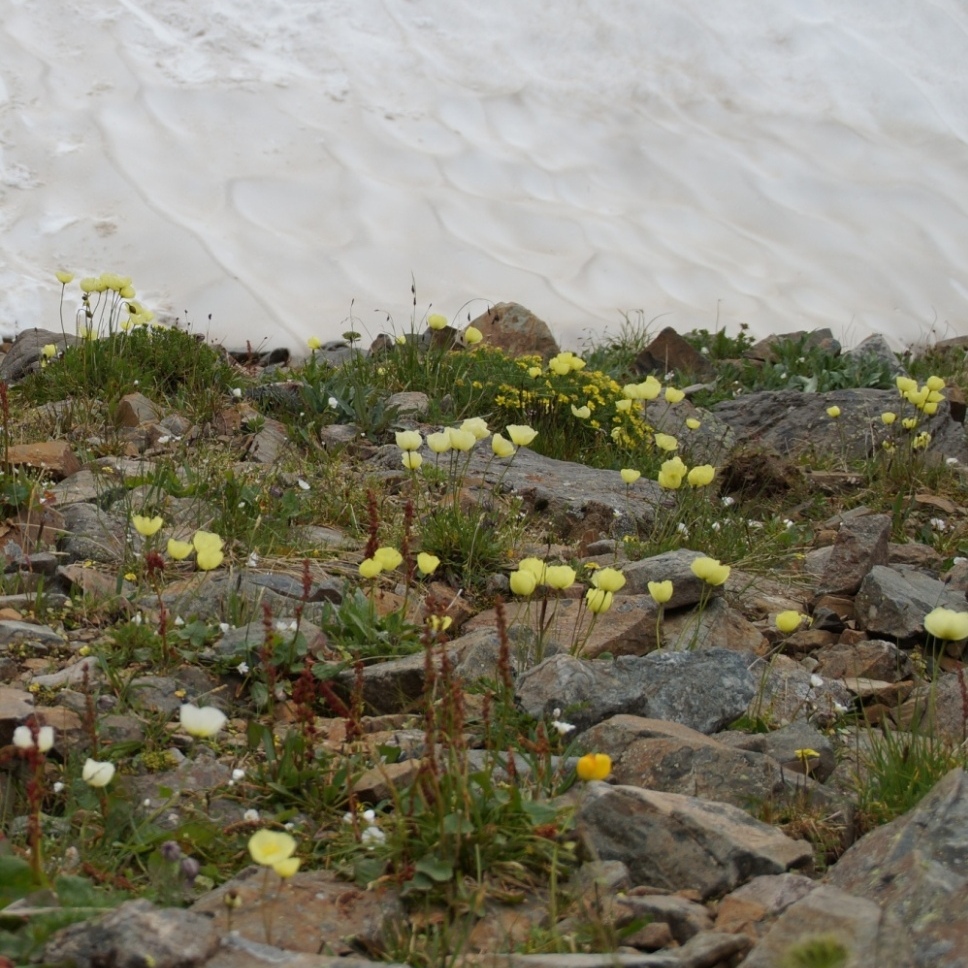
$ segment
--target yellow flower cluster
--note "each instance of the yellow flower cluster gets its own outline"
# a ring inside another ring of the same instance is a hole
[[[939,376],[930,376],[924,385],[919,387],[917,381],[910,377],[898,376],[896,380],[896,385],[899,392],[906,401],[928,416],[934,415],[937,411],[939,404],[944,398],[941,392],[945,386],[945,381]]]

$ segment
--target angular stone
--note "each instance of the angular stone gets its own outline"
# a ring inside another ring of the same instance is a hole
[[[678,651],[689,649],[723,648],[752,656],[764,654],[769,648],[769,642],[762,632],[739,612],[727,605],[724,599],[712,596],[701,613],[694,610],[684,610],[664,615],[661,630],[663,648]]]
[[[961,768],[950,771],[918,805],[901,817],[867,834],[844,854],[827,877],[830,884],[875,903],[907,935],[915,951],[896,964],[918,968],[961,968],[968,963],[968,854],[968,777]]]
[[[768,662],[759,661],[751,670],[757,684],[755,696],[747,712],[750,717],[785,726],[796,721],[807,721],[821,728],[829,727],[852,703],[852,696],[840,681],[822,678],[820,684],[803,666],[786,656],[778,655]]]
[[[429,398],[427,394],[421,391],[401,391],[388,396],[386,403],[387,409],[395,409],[400,417],[422,417],[426,415],[429,405]]]
[[[581,736],[580,745],[583,751],[607,753],[612,759],[612,778],[616,783],[693,796],[729,803],[744,809],[771,799],[785,789],[779,763],[762,753],[723,744],[683,725],[636,716],[618,715],[594,726]]]
[[[117,516],[103,511],[91,504],[81,503],[66,507],[63,513],[67,532],[59,543],[59,548],[65,555],[68,561],[88,560],[112,564],[116,564],[123,554],[126,525],[118,520]]]
[[[326,950],[333,954],[353,955],[360,947],[375,954],[385,951],[386,931],[396,922],[404,922],[404,910],[396,892],[385,887],[362,891],[332,872],[323,870],[300,872],[280,884],[278,878],[272,891],[264,890],[264,868],[249,867],[196,902],[190,910],[194,913],[207,915],[217,932],[228,933],[229,910],[225,902],[227,893],[233,891],[242,903],[232,920],[231,929],[243,937],[258,943],[270,943],[285,950],[315,953]],[[271,937],[267,939],[267,925],[271,930]]]
[[[81,470],[81,464],[66,440],[50,440],[42,442],[13,445],[9,448],[7,455],[10,464],[14,466],[25,466],[48,473],[58,480],[62,480]]]
[[[13,731],[29,716],[35,712],[33,695],[10,686],[0,685],[0,747],[9,745],[12,741]]]
[[[863,579],[874,565],[887,566],[889,557],[888,542],[892,525],[891,517],[884,513],[849,520],[842,524],[817,588],[817,595],[835,595],[856,593]]]
[[[545,362],[560,351],[548,325],[523,306],[516,303],[498,303],[470,323],[479,330],[487,343],[502,350],[511,357],[534,354],[540,355]]]
[[[913,953],[909,942],[897,925],[891,924],[877,904],[833,887],[821,885],[786,910],[766,934],[743,964],[745,968],[774,968],[790,958],[791,949],[812,944],[843,951],[848,960],[837,962],[816,960],[818,964],[843,964],[855,968],[911,968]]]
[[[551,719],[554,708],[580,732],[614,715],[625,713],[681,723],[703,733],[714,733],[742,715],[754,694],[753,681],[743,655],[722,649],[709,649],[696,652],[655,652],[643,657],[623,656],[613,660],[583,660],[567,655],[552,656],[522,675],[516,685],[516,701],[528,713],[538,719]]]
[[[817,881],[799,874],[786,873],[777,875],[766,875],[754,878],[722,899],[716,907],[716,927],[719,931],[742,932],[753,938],[763,935],[774,918],[818,887]]]
[[[672,327],[666,327],[639,353],[634,362],[635,371],[640,374],[657,374],[661,376],[672,370],[681,377],[686,376],[699,382],[707,381],[715,376],[715,370],[708,358],[696,349]]]
[[[8,351],[0,356],[0,380],[12,383],[23,378],[27,373],[38,367],[43,346],[53,343],[60,353],[67,346],[76,345],[80,340],[76,336],[38,328],[34,328],[21,331]]]
[[[965,609],[965,597],[951,591],[941,582],[921,573],[909,570],[901,571],[885,566],[874,566],[863,580],[855,598],[855,609],[858,626],[874,635],[903,640],[924,634],[923,618],[935,607],[941,606],[960,611]]]
[[[109,965],[115,968],[194,968],[204,964],[218,949],[219,932],[212,920],[198,913],[175,908],[159,909],[146,899],[126,902],[95,920],[71,925],[57,932],[46,944],[44,950],[44,963],[70,965],[74,968],[98,968]]]
[[[841,679],[852,677],[863,677],[893,682],[909,677],[912,672],[911,661],[908,655],[891,642],[880,640],[869,640],[852,645],[838,644],[824,647],[813,655],[818,662],[817,672],[826,678]]]
[[[673,891],[693,890],[703,899],[726,894],[754,875],[780,873],[790,868],[809,866],[813,857],[810,844],[788,838],[773,827],[755,820],[737,807],[678,794],[646,790],[635,787],[590,783],[584,790],[576,816],[582,838],[593,855],[603,860],[620,859],[628,866],[633,881]]]
[[[629,919],[645,917],[651,921],[667,924],[675,941],[680,944],[699,933],[713,929],[713,920],[707,908],[684,897],[673,895],[628,895],[616,899],[616,907],[619,912],[626,911]]]
[[[811,749],[820,755],[809,759],[809,776],[822,783],[832,775],[837,765],[836,753],[829,738],[814,727],[803,721],[798,720],[771,732],[749,734],[731,731],[717,734],[714,738],[733,748],[754,751],[765,755],[780,765],[784,771],[799,774],[804,773],[804,761],[796,755],[798,750]]]
[[[116,420],[117,425],[121,427],[135,428],[148,423],[157,423],[161,418],[161,411],[156,404],[140,392],[126,394],[122,397],[117,409]]]
[[[621,591],[622,595],[647,595],[649,582],[670,580],[673,584],[673,596],[665,605],[666,613],[698,603],[703,592],[705,584],[691,572],[691,563],[704,555],[700,552],[686,549],[678,549],[623,565],[621,569],[627,582]],[[714,588],[713,593],[720,593],[722,588]]]

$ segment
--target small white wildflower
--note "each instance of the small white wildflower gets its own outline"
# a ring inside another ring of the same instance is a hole
[[[709,355],[710,351],[708,346],[702,346],[700,350],[700,352],[704,355]]]
[[[810,683],[812,688],[818,688],[822,686],[824,681],[822,677],[816,674],[811,674],[810,679]]]
[[[233,388],[231,392],[232,396],[237,399],[241,398],[243,394],[241,388]]]
[[[943,532],[948,529],[945,519],[935,518],[931,518],[929,521],[930,526],[935,530],[939,532]]]
[[[142,805],[146,809],[151,807],[151,800],[149,799],[144,799]]]
[[[785,372],[782,372],[780,375],[780,379],[786,379],[788,376],[789,375]]]
[[[364,821],[370,824],[374,824],[376,821],[376,812],[372,809],[368,809],[364,811],[362,816]]]
[[[791,529],[795,527],[795,522],[790,519],[783,519],[784,526],[787,530]]]
[[[176,616],[173,623],[176,627],[180,627],[185,625],[184,619],[180,616]]]
[[[689,533],[688,526],[683,522],[679,522],[677,525],[677,531],[684,536],[688,537]]]
[[[219,630],[224,634],[230,631],[231,627],[230,623],[226,623],[222,622],[224,623],[219,623]]]
[[[801,364],[806,362],[805,361],[805,357],[802,356],[797,359],[797,363]]]
[[[249,674],[250,668],[248,664],[244,660],[237,665],[236,669],[240,675],[245,676]]]
[[[352,824],[354,817],[352,811],[348,811],[343,814],[342,822],[348,824]]]
[[[839,702],[834,701],[832,705],[835,712],[839,714],[843,714],[847,712],[848,708],[844,705]]]
[[[258,822],[260,818],[258,810],[251,808],[245,811],[243,815],[243,820],[247,822]]]
[[[57,794],[62,793],[65,787],[64,782],[58,781],[54,783],[52,788],[54,793]]]
[[[675,371],[669,371],[664,375],[664,379],[667,383],[675,379]]]
[[[171,439],[171,435],[165,435],[158,438],[157,444],[162,445],[169,443]]]
[[[305,491],[310,490],[310,486],[308,482],[300,478],[296,480],[299,488]]]
[[[564,736],[575,729],[576,727],[572,724],[555,719],[551,724],[554,729],[562,736]]]
[[[253,568],[258,566],[259,560],[259,555],[253,551],[248,555],[246,565],[247,563],[247,567]]]
[[[725,507],[729,507],[735,504],[735,498],[729,496],[725,496],[721,498],[721,504]]]
[[[247,503],[243,500],[238,503],[237,508],[241,509],[245,508],[246,504]]]
[[[751,529],[761,529],[764,527],[763,522],[752,519],[747,519],[747,526]]]
[[[949,457],[945,459],[945,463],[949,466],[953,466],[959,463],[958,458],[954,457]]]
[[[338,405],[338,401],[336,397],[330,396],[328,399],[328,405],[332,408],[336,408]]]
[[[237,782],[241,781],[244,777],[245,773],[244,769],[239,768],[235,768],[232,772],[232,779]]]
[[[386,835],[380,828],[373,826],[369,826],[361,833],[361,843],[366,846],[372,849],[377,845],[386,842]]]
[[[143,622],[143,617],[141,613],[137,613],[132,620],[134,625],[140,626]]]

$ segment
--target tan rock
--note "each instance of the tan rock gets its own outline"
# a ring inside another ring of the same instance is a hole
[[[501,349],[511,357],[533,354],[539,355],[546,361],[559,352],[559,347],[546,323],[518,303],[499,303],[471,322],[482,334],[487,343]]]
[[[42,442],[16,445],[9,447],[8,460],[14,466],[24,466],[50,473],[56,480],[61,480],[81,470],[81,464],[66,440],[51,440]]]

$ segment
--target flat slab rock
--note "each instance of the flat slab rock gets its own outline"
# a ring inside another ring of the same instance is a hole
[[[722,896],[756,875],[778,874],[792,868],[805,868],[813,862],[811,844],[791,839],[772,826],[754,819],[738,807],[679,794],[591,782],[583,791],[576,815],[581,835],[590,853],[601,860],[621,860],[627,865],[634,883],[649,884],[671,891],[694,890],[704,899]]]
[[[748,668],[749,657],[724,649],[707,649],[693,652],[655,652],[645,656],[622,656],[614,660],[581,660],[568,655],[553,655],[526,672],[518,680],[515,693],[516,701],[523,710],[537,719],[550,719],[555,709],[580,732],[612,716],[624,713],[680,723],[705,734],[715,733],[744,714],[755,693],[754,680]]]

